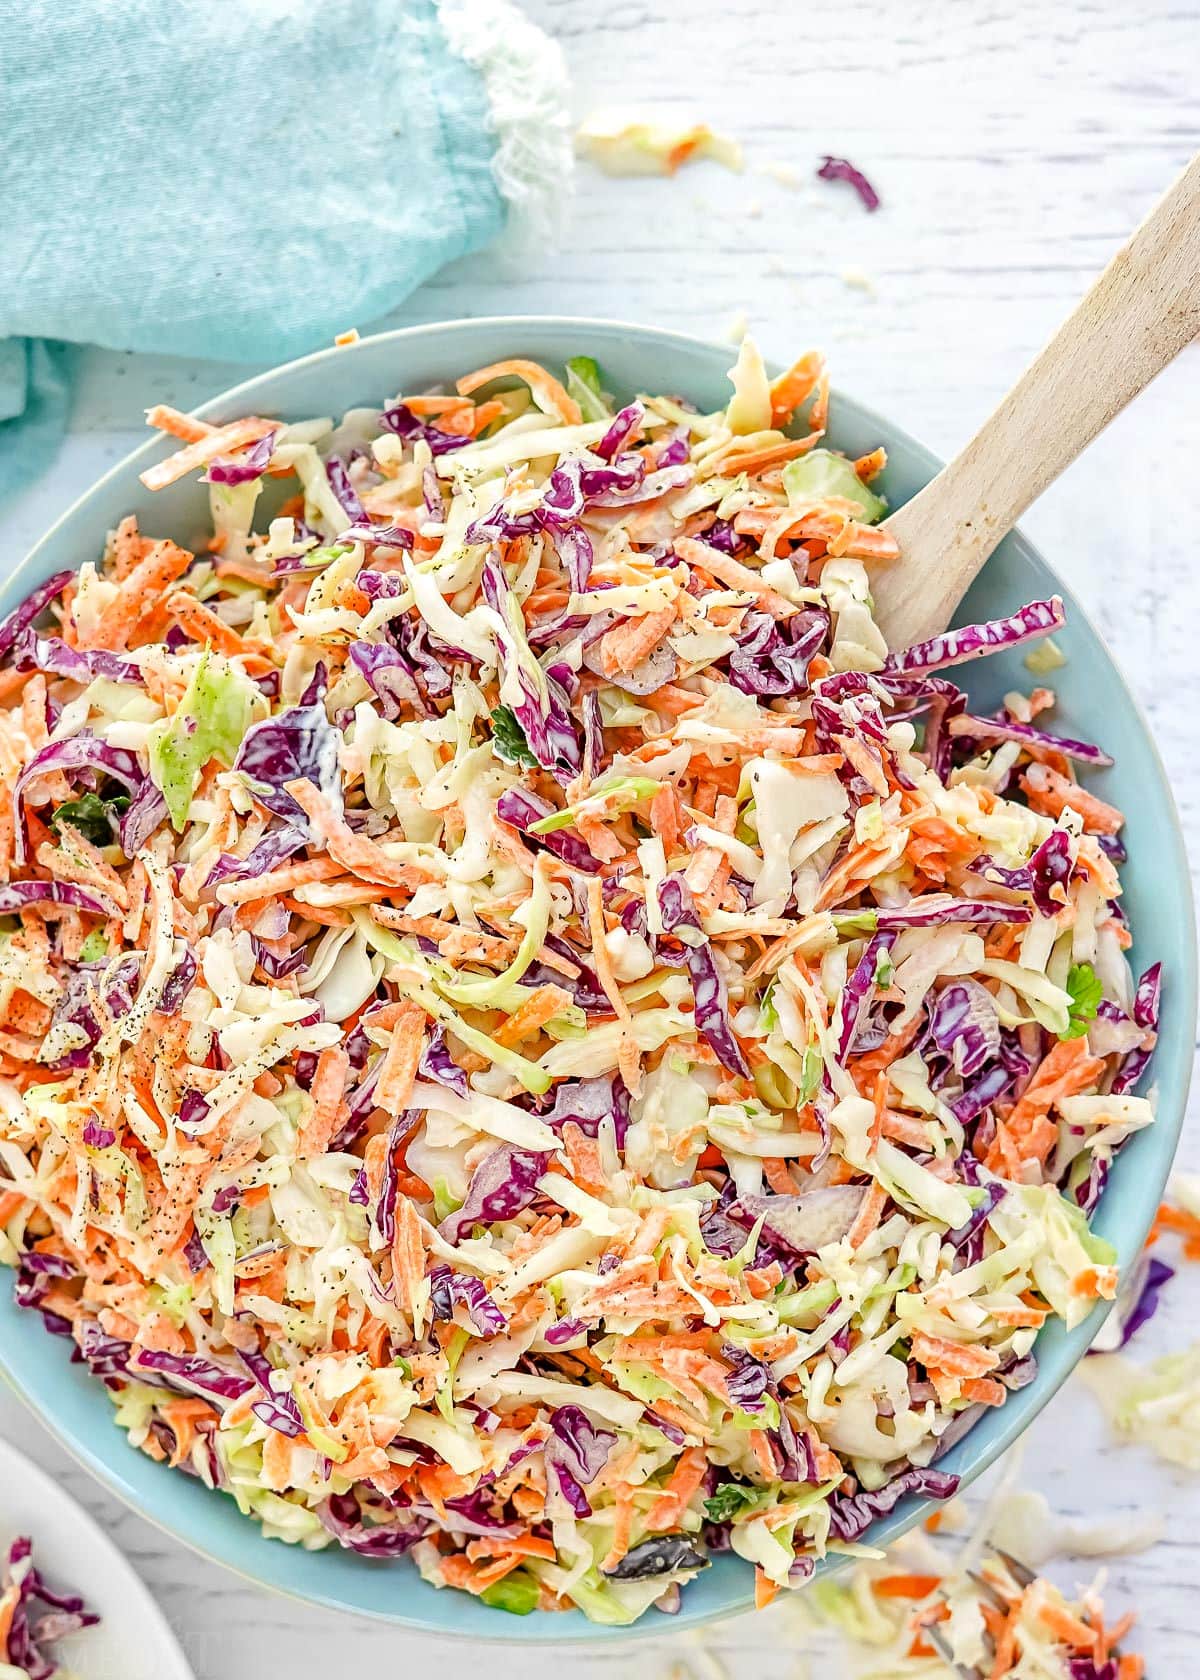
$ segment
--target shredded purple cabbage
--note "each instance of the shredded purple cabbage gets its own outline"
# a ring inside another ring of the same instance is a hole
[[[838,1496],[830,1501],[831,1532],[839,1539],[849,1542],[858,1540],[877,1518],[889,1514],[902,1499],[910,1495],[943,1500],[951,1498],[957,1491],[960,1479],[957,1475],[930,1468],[909,1467],[876,1491],[863,1491],[851,1496]]]
[[[1056,596],[1048,600],[1031,602],[1009,616],[952,630],[889,656],[881,674],[885,681],[889,676],[933,672],[1005,648],[1012,647],[1061,628],[1065,621],[1062,599]]]
[[[235,487],[260,478],[270,464],[278,431],[273,429],[246,449],[234,455],[216,457],[209,464],[206,476],[208,482],[229,487]]]
[[[662,961],[687,967],[692,981],[697,1031],[727,1069],[749,1078],[749,1068],[742,1050],[733,1032],[728,1009],[727,989],[709,942],[703,931],[688,884],[681,874],[667,875],[658,885],[657,894],[664,934],[678,939],[682,955],[665,954],[660,941],[657,955]],[[698,944],[679,937],[681,928],[700,940]]]
[[[823,181],[845,182],[855,190],[868,213],[879,209],[881,203],[878,193],[863,172],[848,160],[825,155],[816,176]]]
[[[431,1287],[431,1304],[435,1318],[451,1321],[456,1306],[463,1309],[477,1334],[486,1339],[503,1333],[507,1328],[507,1318],[495,1303],[481,1280],[468,1274],[456,1271],[446,1264],[435,1266],[429,1276]]]
[[[8,653],[24,630],[33,623],[76,577],[76,571],[69,569],[54,574],[42,584],[35,588],[0,624],[0,657]]]
[[[470,1181],[462,1207],[443,1221],[439,1229],[448,1242],[457,1243],[477,1224],[489,1225],[513,1218],[537,1198],[537,1183],[545,1171],[549,1155],[504,1145],[489,1153],[476,1168]]]
[[[504,790],[497,801],[496,812],[498,817],[524,835],[533,843],[551,852],[573,868],[592,874],[598,873],[603,866],[581,837],[569,829],[559,829],[547,834],[530,835],[528,831],[533,824],[554,813],[555,807],[548,801],[522,788],[513,788]]]

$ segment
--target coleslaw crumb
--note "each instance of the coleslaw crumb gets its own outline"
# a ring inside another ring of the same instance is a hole
[[[629,176],[660,174],[673,175],[685,163],[709,159],[738,174],[745,168],[741,143],[701,122],[682,123],[669,117],[618,110],[598,110],[585,119],[576,132],[575,145],[577,153],[610,175]]]

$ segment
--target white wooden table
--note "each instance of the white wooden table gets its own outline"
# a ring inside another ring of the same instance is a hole
[[[1194,77],[1200,60],[1200,10],[1175,0],[1006,0],[915,7],[907,0],[802,9],[745,0],[528,0],[530,12],[564,43],[580,112],[615,99],[662,102],[741,136],[748,154],[742,177],[703,164],[670,181],[616,181],[582,171],[562,248],[539,258],[525,279],[498,279],[486,258],[470,259],[425,287],[389,325],[469,314],[554,312],[622,316],[720,338],[744,309],[768,352],[781,358],[820,344],[831,354],[837,381],[944,453],[964,439],[1200,141]],[[1150,717],[1189,830],[1200,807],[1196,463],[1200,456],[1200,349],[1193,347],[1046,497],[1025,524],[1098,619]],[[111,1531],[164,1605],[202,1680],[319,1680],[400,1660],[411,1674],[430,1664],[467,1676],[481,1654],[276,1600],[193,1556],[125,1509],[78,1469],[10,1395],[0,1393],[0,1431],[65,1480]],[[1024,1473],[1071,1515],[1166,1513],[1166,1537],[1153,1551],[1114,1564],[1113,1598],[1139,1603],[1150,1677],[1194,1673],[1200,1649],[1200,1479],[1168,1474],[1141,1449],[1109,1446],[1089,1395],[1071,1384],[1030,1432]],[[137,440],[142,408],[155,399],[187,408],[243,375],[243,369],[95,353],[87,361],[72,435],[52,471],[0,517],[6,562],[17,559],[57,513]],[[796,1648],[778,1620],[747,1618],[707,1637],[735,1678],[797,1676]],[[1180,1277],[1138,1351],[1143,1357],[1196,1334],[1200,1268]],[[868,217],[848,189],[811,180],[823,152],[851,156],[876,182],[885,206]],[[492,1680],[548,1680],[560,1663],[543,1650],[489,1649]],[[669,1639],[632,1659],[650,1679],[696,1651]],[[575,1672],[615,1675],[630,1663],[613,1651],[570,1658]],[[1180,1164],[1200,1171],[1200,1134],[1193,1125]],[[832,1678],[848,1670],[837,1655],[810,1669]]]

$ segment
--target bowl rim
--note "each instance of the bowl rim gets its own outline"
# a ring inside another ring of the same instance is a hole
[[[752,1585],[720,1607],[688,1613],[687,1606],[665,1623],[646,1617],[620,1628],[590,1622],[581,1614],[553,1617],[553,1629],[523,1633],[524,1619],[497,1614],[487,1632],[459,1629],[424,1614],[347,1603],[330,1590],[315,1591],[258,1574],[251,1566],[230,1560],[197,1533],[187,1532],[162,1510],[148,1510],[115,1461],[59,1423],[26,1388],[0,1338],[0,1375],[72,1458],[165,1535],[249,1583],[283,1597],[460,1643],[542,1644],[552,1632],[557,1643],[576,1645],[661,1638],[673,1630],[727,1620],[753,1607]],[[359,337],[349,344],[328,346],[256,373],[201,402],[191,412],[200,419],[233,418],[280,379],[343,357],[416,342],[434,334],[451,342],[479,331],[503,334],[574,332],[582,339],[620,333],[702,357],[736,356],[735,348],[692,334],[617,318],[534,313],[526,315],[485,315],[419,323]],[[1169,840],[1163,835],[1187,928],[1185,972],[1172,974],[1172,992],[1184,1020],[1196,1021],[1200,987],[1194,895],[1181,822],[1172,786],[1145,710],[1087,608],[1078,602],[1055,568],[1017,526],[1010,535],[1071,597],[1071,620],[1082,621],[1116,672],[1172,817]],[[1047,1357],[1039,1360],[1037,1405],[1003,1407],[993,1434],[960,1476],[964,1490],[1012,1446],[1065,1383],[1104,1323],[1114,1303],[1100,1303],[1083,1324],[1058,1336]],[[67,524],[111,484],[157,459],[164,439],[156,432],[112,465],[62,512],[4,580],[13,587]],[[834,387],[833,399],[849,406],[857,418],[909,452],[932,478],[944,463],[934,453],[872,407]],[[888,1516],[875,1523],[868,1538],[887,1545],[917,1524],[935,1501],[909,1496]],[[1176,1112],[1156,1116],[1154,1136],[1164,1139],[1164,1186],[1175,1154],[1186,1113],[1191,1072],[1186,1064]],[[1151,1207],[1137,1223],[1135,1253],[1141,1249],[1153,1218]],[[825,1573],[847,1567],[852,1559],[830,1556]],[[133,1452],[124,1438],[113,1434],[110,1440]]]

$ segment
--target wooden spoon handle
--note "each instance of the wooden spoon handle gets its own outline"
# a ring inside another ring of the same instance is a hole
[[[1112,261],[1060,329],[965,448],[922,491],[885,521],[902,548],[900,561],[878,571],[872,581],[877,616],[890,645],[900,648],[945,630],[961,598],[997,544],[1030,505],[1136,395],[1200,332],[1200,156],[1194,159]]]

